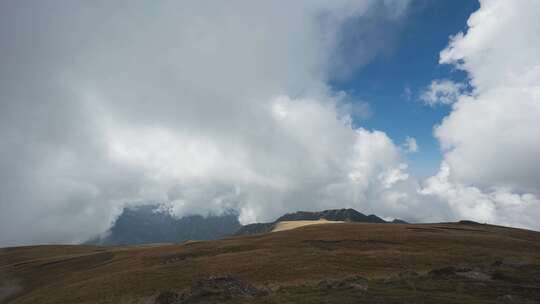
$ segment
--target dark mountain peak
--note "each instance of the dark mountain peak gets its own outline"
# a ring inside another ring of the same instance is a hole
[[[125,207],[120,215],[115,221],[105,236],[96,238],[88,241],[87,244],[111,245],[122,245],[152,243],[177,243],[189,240],[206,240],[217,239],[232,234],[242,226],[238,221],[238,214],[233,211],[226,212],[221,215],[216,215],[208,214],[207,216],[197,215],[189,215],[179,218],[173,216],[165,210],[160,209],[160,205],[141,205]]]
[[[283,221],[308,220],[314,220],[325,219],[331,221],[363,222],[380,223],[385,223],[385,221],[377,216],[373,215],[366,216],[366,215],[351,208],[343,209],[334,209],[326,210],[318,212],[300,211],[286,214],[276,220],[276,222]]]

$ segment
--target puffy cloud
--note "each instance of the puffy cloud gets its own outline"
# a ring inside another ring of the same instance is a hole
[[[420,98],[423,101],[428,105],[435,106],[439,104],[448,105],[455,103],[458,99],[463,93],[465,89],[465,85],[446,79],[440,80],[433,80],[429,86],[421,93]]]
[[[412,137],[407,137],[404,144],[403,145],[405,149],[405,151],[410,153],[414,153],[419,151],[419,148],[416,139]]]
[[[483,190],[475,186],[462,184],[456,181],[450,181],[451,172],[451,168],[448,164],[443,162],[440,170],[438,174],[430,178],[425,182],[424,187],[421,191],[421,195],[432,196],[434,202],[441,204],[448,204],[452,211],[451,219],[470,219],[482,222],[493,223],[510,226],[516,226],[526,228],[534,228],[538,229],[538,214],[540,214],[540,202],[535,195],[528,193],[523,194],[513,193],[511,189],[499,188],[492,188],[488,190]]]
[[[149,134],[139,130],[129,130],[129,134],[119,134],[112,136],[116,141],[110,144],[112,157],[130,167],[141,167],[143,172],[154,180],[156,186],[166,188],[154,191],[159,194],[166,193],[166,197],[156,197],[161,200],[170,201],[171,209],[178,215],[189,213],[204,213],[208,211],[221,211],[231,208],[241,210],[240,219],[267,220],[292,209],[321,209],[339,206],[362,206],[369,198],[365,195],[376,183],[388,182],[379,176],[400,167],[400,150],[383,132],[354,129],[347,124],[348,118],[340,118],[336,103],[325,103],[312,99],[291,99],[286,96],[278,96],[269,102],[260,119],[266,119],[267,129],[260,130],[255,134],[246,134],[232,142],[226,137],[223,143],[214,138],[193,138],[188,135],[183,137],[160,130],[149,130]]]
[[[403,181],[404,172],[391,179],[381,178],[401,165],[399,148],[382,132],[353,128],[351,116],[368,113],[366,105],[351,105],[344,94],[330,90],[327,83],[335,77],[342,77],[367,62],[392,43],[382,31],[391,30],[405,12],[408,1],[320,1],[287,3],[240,1],[209,4],[197,1],[179,3],[136,1],[111,3],[107,1],[79,2],[50,1],[37,3],[22,1],[5,1],[0,4],[0,206],[0,245],[81,241],[105,230],[123,204],[130,202],[159,201],[168,203],[175,214],[218,212],[231,208],[239,209],[241,221],[268,220],[285,211],[350,206],[369,211],[378,209],[369,203],[384,192],[384,179],[396,186]]]
[[[380,174],[379,177],[383,182],[384,187],[386,188],[390,188],[397,182],[406,180],[409,178],[409,174],[405,172],[408,166],[406,164],[402,163],[396,168],[392,168],[391,170],[387,170],[387,171]]]
[[[440,63],[453,65],[468,72],[473,90],[471,95],[459,95],[451,112],[434,131],[444,151],[444,163],[439,174],[427,182],[427,191],[444,197],[459,214],[488,222],[517,225],[530,228],[540,229],[537,219],[540,215],[538,198],[540,194],[540,137],[536,134],[540,126],[540,37],[537,32],[540,24],[536,14],[540,9],[540,3],[533,0],[527,1],[481,0],[481,8],[470,17],[467,32],[458,34],[452,38],[449,45],[440,55]]]

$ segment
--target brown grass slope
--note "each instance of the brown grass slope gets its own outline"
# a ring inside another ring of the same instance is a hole
[[[193,284],[212,277],[233,277],[264,291],[258,296],[242,296],[213,294],[176,302],[181,303],[213,303],[212,299],[217,297],[216,303],[540,303],[540,232],[486,225],[442,224],[400,225],[356,223],[338,224],[305,226],[297,229],[272,233],[237,237],[214,241],[193,242],[180,245],[105,247],[83,246],[37,246],[0,249],[0,302],[18,303],[154,303],[158,294],[168,291],[178,295],[188,292]]]

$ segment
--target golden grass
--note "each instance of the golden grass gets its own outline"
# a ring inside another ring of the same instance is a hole
[[[464,265],[483,268],[501,260],[524,264],[540,264],[540,232],[484,225],[440,224],[404,225],[398,224],[335,223],[326,225],[309,225],[276,233],[234,237],[213,241],[190,242],[179,245],[100,247],[96,246],[35,246],[0,249],[0,271],[6,275],[0,277],[0,287],[15,281],[23,288],[8,303],[136,303],[142,299],[148,299],[165,290],[181,291],[189,287],[193,282],[203,278],[228,275],[245,280],[255,285],[284,288],[288,292],[248,303],[318,303],[322,297],[326,303],[363,303],[346,292],[326,293],[310,289],[310,285],[322,280],[358,275],[374,280],[397,276],[406,270],[424,274],[435,268],[456,265]],[[418,281],[439,300],[427,301],[431,293],[424,292],[411,281],[405,286],[381,285],[368,291],[375,296],[408,294],[419,303],[483,303],[463,297],[482,288],[472,284],[463,284],[463,290],[457,290],[461,283],[446,283],[431,287],[433,280]],[[457,298],[454,302],[440,300],[445,294]],[[497,287],[494,292],[508,292]],[[375,303],[388,303],[377,299]],[[472,292],[468,286],[475,286]]]
[[[289,230],[298,228],[311,225],[329,224],[336,223],[345,223],[342,221],[329,221],[325,219],[320,219],[318,220],[312,220],[290,221],[283,221],[279,222],[276,224],[271,232],[273,232]]]

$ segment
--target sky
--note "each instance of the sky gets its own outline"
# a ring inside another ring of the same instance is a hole
[[[270,221],[286,212],[352,207],[364,213],[417,222],[455,221],[461,219],[540,230],[540,135],[540,69],[539,2],[535,0],[430,1],[424,0],[311,0],[282,3],[275,1],[114,1],[7,1],[0,2],[0,246],[53,243],[78,243],[105,232],[125,205],[159,203],[174,216],[238,211],[241,223]]]
[[[368,101],[372,114],[368,117],[357,117],[357,124],[367,128],[383,130],[395,141],[404,142],[409,137],[413,137],[422,149],[408,156],[409,170],[418,177],[424,178],[432,175],[437,171],[442,158],[437,140],[433,136],[432,127],[441,121],[450,111],[450,107],[426,107],[420,98],[421,92],[434,79],[450,79],[461,82],[465,81],[467,74],[448,65],[439,65],[439,53],[448,43],[448,37],[466,29],[468,16],[479,8],[479,2],[470,0],[458,0],[456,1],[414,1],[410,4],[407,15],[398,30],[398,36],[393,46],[360,69],[350,78],[332,83],[333,88],[347,92],[357,99]]]

